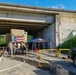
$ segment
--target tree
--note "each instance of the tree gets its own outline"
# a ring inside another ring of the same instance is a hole
[[[0,35],[0,46],[6,46],[7,45],[5,35]]]
[[[30,36],[29,34],[27,37],[27,42],[29,42],[32,38],[31,34]]]

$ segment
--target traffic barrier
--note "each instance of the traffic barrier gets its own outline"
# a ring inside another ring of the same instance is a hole
[[[39,49],[38,52],[38,58],[41,59],[41,54],[45,52],[51,51],[51,54],[53,50],[54,51],[56,52],[55,55],[56,56],[58,57],[59,55],[59,51],[56,49]]]
[[[59,54],[60,56],[58,57],[62,58],[62,52],[60,51],[69,51],[71,49],[67,49],[63,48],[65,49],[59,49]]]
[[[55,51],[57,53],[53,53],[56,55],[53,55],[59,58],[62,58],[62,52],[60,51],[69,51],[71,49],[67,49],[63,48],[65,49],[40,49],[38,52],[38,58],[42,59],[41,58],[41,54],[44,52],[51,51]],[[51,52],[51,54],[52,54],[52,53]]]

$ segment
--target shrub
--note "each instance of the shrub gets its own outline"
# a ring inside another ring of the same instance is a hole
[[[5,46],[7,45],[6,40],[4,36],[0,36],[0,47]]]
[[[60,47],[61,48],[67,48],[76,47],[76,36],[72,37],[71,39],[69,39],[63,43]]]
[[[32,36],[30,35],[28,35],[27,40],[28,43],[32,38]]]

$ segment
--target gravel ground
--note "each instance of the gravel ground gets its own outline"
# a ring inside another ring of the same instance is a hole
[[[49,71],[42,70],[38,68],[27,63],[15,60],[9,58],[5,58],[5,56],[1,62],[0,60],[0,75],[50,75]]]

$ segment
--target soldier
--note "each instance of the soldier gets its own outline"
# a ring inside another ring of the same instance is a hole
[[[16,48],[17,46],[15,41],[13,44],[13,54],[14,56],[16,52]]]
[[[17,49],[19,49],[17,51],[19,55],[20,53],[20,49],[21,45],[18,41],[17,45]]]
[[[27,41],[26,46],[26,55],[28,51],[28,53],[29,53],[28,49],[29,45]]]
[[[25,42],[21,42],[21,46],[22,56],[24,54],[24,50],[26,50],[26,45],[23,43]]]
[[[13,55],[13,47],[12,42],[9,42],[8,45],[10,57],[11,56]]]

